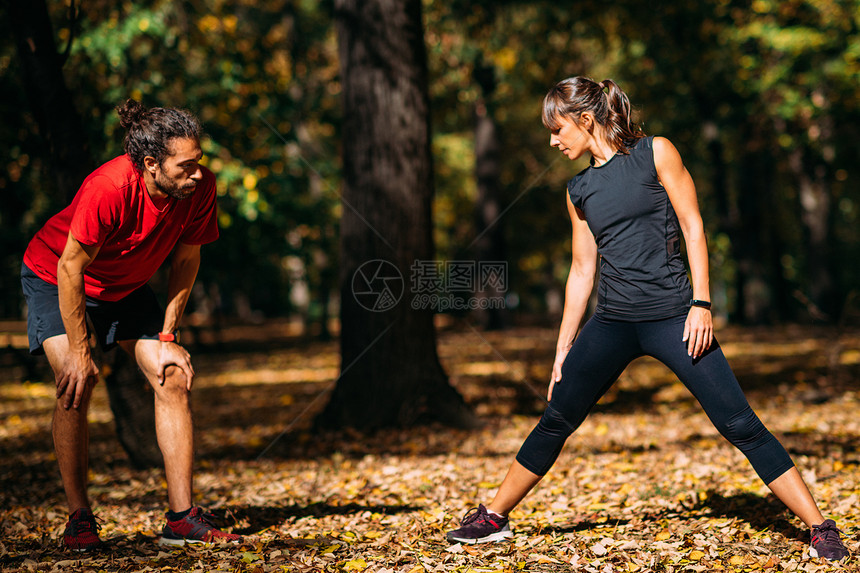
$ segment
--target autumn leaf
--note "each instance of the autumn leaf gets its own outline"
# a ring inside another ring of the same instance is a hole
[[[522,412],[521,396],[500,392],[501,382],[514,386],[522,380],[498,378],[505,364],[495,353],[518,357],[522,371],[541,372],[551,360],[558,333],[548,329],[512,329],[502,332],[445,331],[440,337],[440,357],[451,372],[473,360],[492,363],[492,374],[460,376],[453,381],[471,404],[493,408],[483,427],[468,431],[437,427],[391,430],[362,434],[345,431],[311,432],[311,417],[324,401],[313,402],[327,388],[324,380],[298,381],[292,378],[329,369],[337,376],[337,344],[287,347],[250,353],[201,354],[195,358],[195,422],[199,429],[194,487],[200,505],[214,510],[220,524],[247,537],[242,546],[186,547],[168,551],[157,546],[167,502],[162,469],[132,470],[114,434],[105,385],[96,385],[90,410],[90,493],[106,542],[105,551],[81,557],[64,552],[58,543],[67,519],[50,434],[54,397],[43,385],[0,381],[0,420],[18,416],[20,423],[0,425],[3,487],[0,491],[0,570],[18,571],[84,570],[169,572],[192,571],[399,573],[580,572],[791,572],[860,571],[854,559],[837,568],[808,556],[808,529],[768,492],[740,453],[723,440],[692,397],[681,392],[668,403],[660,391],[675,384],[671,371],[646,359],[634,362],[616,383],[616,401],[599,405],[567,445],[552,469],[510,515],[514,537],[499,543],[465,545],[448,543],[444,535],[477,503],[487,504],[536,421],[534,412]],[[823,512],[836,519],[852,556],[860,553],[855,527],[860,521],[860,457],[855,446],[860,439],[860,394],[853,388],[835,386],[833,400],[811,403],[800,383],[755,382],[755,370],[765,363],[776,369],[786,356],[769,355],[799,335],[775,328],[765,352],[742,331],[721,337],[721,345],[741,378],[754,381],[748,398],[757,413],[795,456],[798,467],[810,480]],[[303,419],[264,456],[258,455],[307,407]],[[809,353],[824,352],[823,342],[807,337]],[[840,343],[860,347],[860,335],[847,333]],[[624,392],[638,397],[634,404],[625,403]],[[290,405],[280,403],[283,395],[294,397]]]

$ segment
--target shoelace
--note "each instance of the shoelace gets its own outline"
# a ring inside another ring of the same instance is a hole
[[[208,526],[211,528],[215,528],[214,522],[215,516],[211,513],[201,510],[194,514],[189,514],[188,518],[199,521],[203,524]]]
[[[481,518],[485,515],[485,511],[482,512],[480,507],[470,509],[461,520],[461,525],[465,526]]]
[[[822,541],[829,542],[836,542],[840,541],[840,535],[842,532],[834,525],[828,523],[814,528],[813,540],[817,538]]]
[[[82,530],[86,530],[98,532],[103,528],[97,520],[98,518],[94,515],[90,514],[89,516],[74,519],[72,523],[74,528],[75,534],[79,534]]]

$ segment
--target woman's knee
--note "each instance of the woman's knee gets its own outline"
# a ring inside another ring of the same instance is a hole
[[[741,450],[749,449],[758,445],[761,441],[769,439],[770,433],[754,412],[748,405],[745,409],[737,413],[722,420],[715,420],[714,422],[717,429],[724,437]]]

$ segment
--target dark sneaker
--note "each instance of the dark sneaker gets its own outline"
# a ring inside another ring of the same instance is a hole
[[[489,514],[483,504],[472,509],[462,518],[460,528],[447,533],[447,541],[454,543],[460,543],[473,544],[500,541],[513,535],[508,522],[508,518]]]
[[[101,528],[91,510],[87,508],[81,508],[72,513],[67,523],[63,536],[63,543],[65,547],[74,551],[85,552],[97,547],[102,543],[97,533]]]
[[[242,541],[242,536],[223,532],[213,526],[212,519],[215,517],[194,506],[183,519],[176,521],[168,521],[163,529],[162,536],[158,543],[162,545],[182,546],[188,544],[238,543]]]
[[[828,519],[818,526],[813,526],[811,533],[810,555],[813,557],[822,557],[828,560],[834,561],[838,561],[850,555],[842,542],[840,536],[841,531],[837,527],[833,520]]]

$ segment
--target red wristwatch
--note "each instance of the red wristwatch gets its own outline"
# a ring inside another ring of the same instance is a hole
[[[177,338],[175,332],[168,333],[160,332],[158,334],[158,340],[162,342],[176,342]]]

